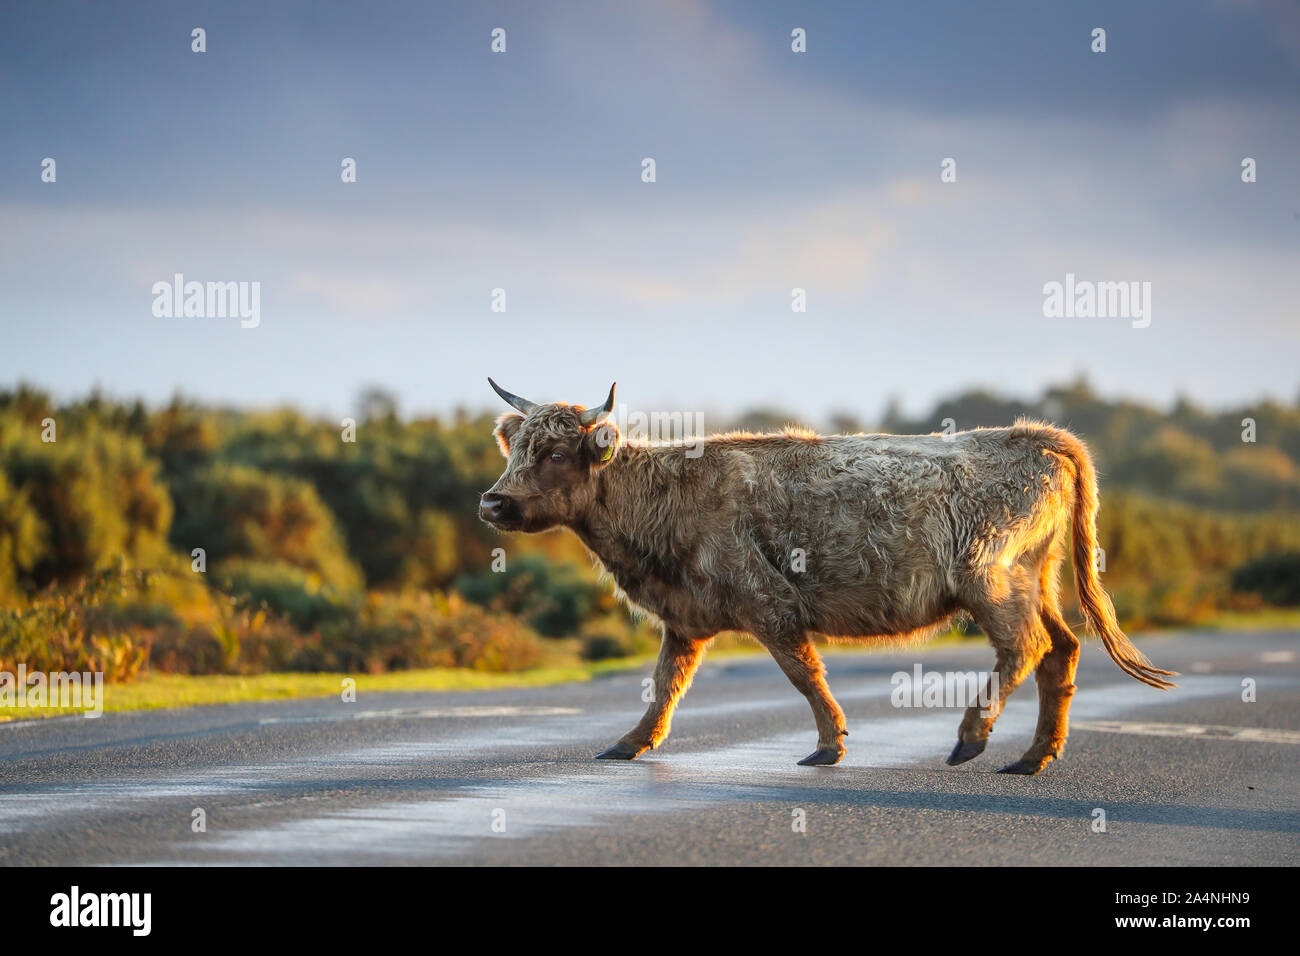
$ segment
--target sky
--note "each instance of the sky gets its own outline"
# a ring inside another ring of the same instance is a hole
[[[532,400],[597,404],[617,379],[621,401],[646,409],[780,407],[817,421],[838,410],[872,420],[892,397],[913,414],[968,386],[1025,398],[1084,373],[1098,391],[1168,406],[1179,395],[1214,408],[1300,394],[1300,4],[1258,0],[1088,3],[950,2],[358,3],[55,2],[0,5],[0,389],[26,381],[70,399],[94,389],[161,403],[176,394],[243,407],[290,403],[316,413],[347,414],[361,389],[379,385],[415,413],[499,407],[485,376]],[[155,316],[154,284],[180,274],[188,281],[260,283],[260,319]],[[1149,319],[1045,315],[1044,285],[1081,281],[1150,283]],[[341,181],[343,158],[356,159],[356,182]],[[193,28],[206,30],[206,52],[191,50]],[[1242,182],[1243,158],[1255,160],[1256,182]],[[791,50],[793,29],[805,30],[806,53]],[[794,288],[805,289],[806,312],[792,311]],[[505,30],[505,53],[491,51],[495,28]],[[955,160],[956,181],[941,181],[944,159]],[[55,182],[41,181],[45,158],[55,159]],[[1092,52],[1096,27],[1105,29],[1106,52]],[[655,182],[643,182],[643,159],[655,160]],[[505,289],[505,312],[493,311],[493,289]]]

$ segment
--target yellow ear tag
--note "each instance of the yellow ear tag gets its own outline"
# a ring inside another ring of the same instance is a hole
[[[612,458],[616,447],[611,443],[606,449],[600,459],[602,463],[607,462]]]

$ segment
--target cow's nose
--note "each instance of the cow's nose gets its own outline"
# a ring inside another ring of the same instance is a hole
[[[493,493],[486,493],[481,497],[480,506],[480,513],[484,518],[489,519],[498,518],[505,505],[505,500],[504,496]]]

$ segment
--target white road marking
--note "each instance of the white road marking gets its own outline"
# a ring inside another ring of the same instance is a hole
[[[1260,728],[1207,725],[1121,721],[1084,721],[1071,723],[1070,730],[1076,730],[1156,736],[1194,737],[1283,744],[1300,744],[1300,731]]]
[[[1260,660],[1265,663],[1288,663],[1296,660],[1296,652],[1288,650],[1276,651],[1265,652],[1261,654]]]

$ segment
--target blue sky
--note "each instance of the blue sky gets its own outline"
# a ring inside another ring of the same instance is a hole
[[[818,418],[837,408],[871,419],[893,395],[911,412],[970,384],[1026,395],[1085,371],[1099,389],[1167,404],[1179,393],[1214,406],[1300,391],[1300,6],[1281,2],[1059,3],[682,3],[495,3],[6,3],[0,13],[0,385],[29,380],[70,398],[98,385],[111,394],[164,400],[175,391],[241,406],[288,402],[319,412],[348,412],[359,389],[379,383],[415,412],[495,406],[485,375],[530,398],[596,402],[614,378],[634,407],[727,410],[772,403]],[[150,286],[179,272],[188,279],[261,282],[261,324],[154,317]],[[1042,286],[1069,273],[1084,279],[1152,283],[1152,322],[1044,318]],[[358,183],[340,183],[342,157],[358,160]],[[807,29],[808,53],[790,52],[791,28]],[[791,313],[791,288],[807,289],[808,312]],[[507,30],[507,53],[489,52],[492,28]],[[1258,183],[1240,182],[1244,156],[1258,161]],[[192,27],[207,30],[207,53],[190,52]],[[58,182],[40,182],[40,161],[56,158]],[[1107,53],[1090,52],[1090,31],[1107,29]],[[957,160],[957,183],[939,182],[944,157]],[[656,159],[657,183],[641,182],[641,158]],[[490,312],[492,289],[506,289],[507,313]]]

